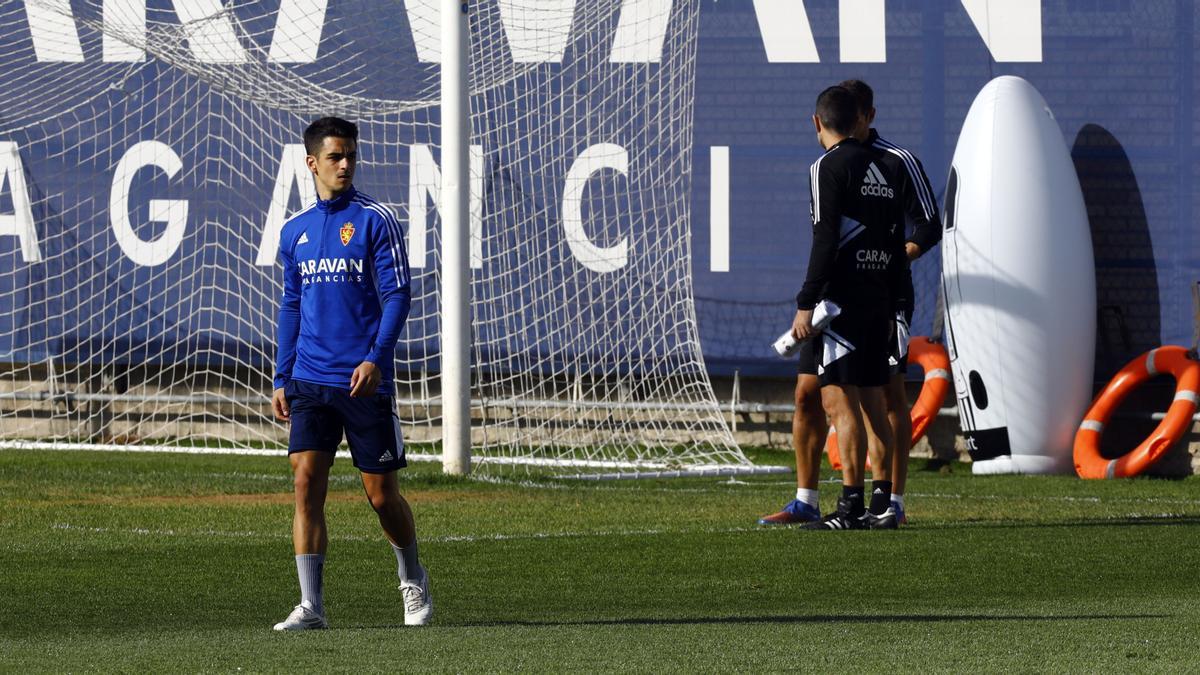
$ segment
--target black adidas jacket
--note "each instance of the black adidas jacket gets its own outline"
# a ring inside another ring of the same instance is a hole
[[[845,308],[892,312],[904,310],[907,304],[904,213],[901,198],[910,187],[906,175],[900,175],[854,139],[847,138],[831,148],[810,167],[811,212],[813,227],[813,243],[805,282],[797,297],[798,309],[812,309],[820,299],[831,299]]]
[[[871,129],[870,134],[864,145],[875,154],[877,161],[887,164],[893,173],[906,175],[908,180],[903,182],[904,191],[896,193],[906,216],[907,224],[911,229],[906,241],[916,244],[923,255],[939,243],[942,236],[942,229],[936,200],[932,187],[920,161],[909,151],[880,137],[875,129]],[[904,291],[908,301],[903,310],[911,314],[915,297],[910,269],[906,263]]]

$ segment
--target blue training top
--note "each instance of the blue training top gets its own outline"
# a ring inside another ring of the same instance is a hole
[[[410,275],[403,231],[391,209],[352,187],[332,200],[321,200],[291,217],[283,226],[280,238],[280,256],[284,270],[283,293],[278,315],[275,388],[281,388],[291,379],[349,389],[351,374],[364,360],[378,365],[383,378],[377,393],[393,393],[394,349],[411,307]]]

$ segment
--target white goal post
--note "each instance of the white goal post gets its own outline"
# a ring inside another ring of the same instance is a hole
[[[21,0],[0,6],[0,41],[14,47],[1,57],[0,160],[0,443],[13,447],[223,448],[276,451],[286,445],[286,428],[271,420],[269,406],[280,276],[276,258],[281,223],[315,197],[299,136],[309,120],[331,113],[360,125],[358,187],[394,209],[406,231],[413,282],[413,307],[396,352],[396,406],[414,455],[441,455],[446,472],[524,470],[594,476],[653,476],[776,471],[751,464],[733,440],[704,369],[692,296],[690,222],[693,104],[700,0],[281,0],[277,3],[236,0]]]

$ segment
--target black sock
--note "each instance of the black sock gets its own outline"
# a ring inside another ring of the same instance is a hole
[[[843,485],[842,496],[842,500],[848,503],[849,507],[848,515],[852,517],[861,517],[865,511],[864,504],[863,486],[849,486]]]
[[[870,502],[870,511],[872,514],[879,515],[885,512],[890,506],[892,486],[892,482],[876,480],[872,482],[872,492]]]

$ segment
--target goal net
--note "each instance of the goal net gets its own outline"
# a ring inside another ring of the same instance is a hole
[[[440,436],[439,289],[439,0],[253,0],[23,0],[0,8],[0,90],[0,336],[0,436],[8,446],[217,448],[276,452],[286,444],[286,428],[269,418],[275,323],[281,276],[277,261],[278,235],[285,218],[316,198],[299,136],[314,117],[337,114],[359,123],[357,187],[393,208],[406,228],[413,279],[413,309],[396,352],[397,406],[412,454],[436,454]],[[754,470],[729,433],[703,367],[691,294],[689,199],[698,0],[491,0],[470,2],[472,360],[473,461],[476,467],[533,466],[585,475]]]

